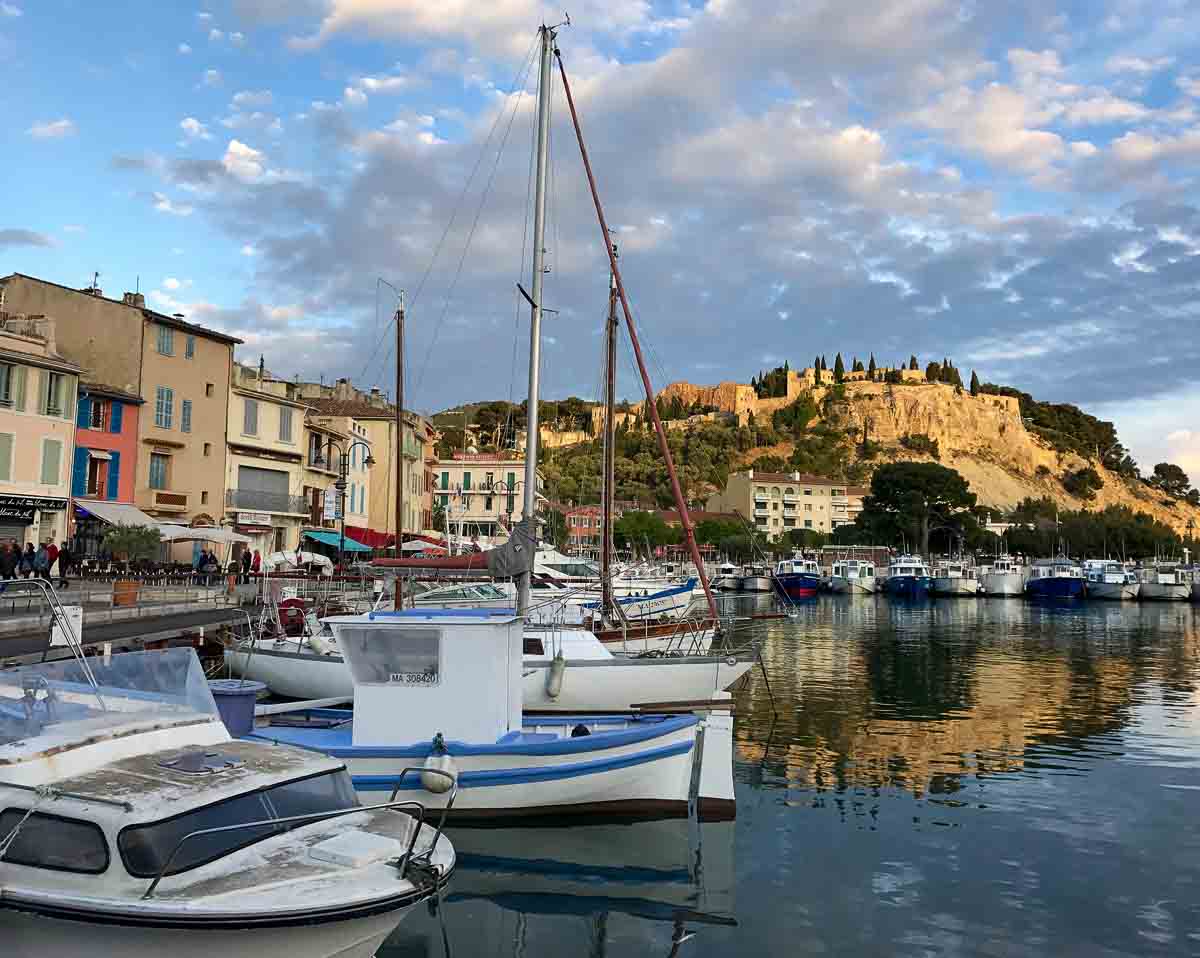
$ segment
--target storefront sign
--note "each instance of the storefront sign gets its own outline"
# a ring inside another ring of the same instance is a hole
[[[237,512],[237,524],[247,526],[265,526],[269,527],[271,524],[271,519],[269,514],[256,512]]]
[[[323,520],[335,520],[341,518],[338,506],[338,494],[336,489],[332,487],[325,492],[324,499]]]
[[[65,499],[38,497],[31,497],[12,495],[0,495],[0,522],[7,521],[28,524],[33,521],[35,511],[58,511],[65,510],[67,503]]]

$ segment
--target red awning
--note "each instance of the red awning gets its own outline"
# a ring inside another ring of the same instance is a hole
[[[376,531],[369,528],[348,525],[345,527],[347,536],[373,549],[381,549],[391,547],[394,543],[394,536],[389,533]]]

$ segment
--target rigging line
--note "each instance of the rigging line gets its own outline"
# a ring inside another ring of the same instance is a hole
[[[522,82],[521,91],[518,95],[502,139],[496,153],[496,157],[484,188],[455,272],[454,276],[443,300],[442,310],[433,328],[434,332],[422,364],[421,371],[417,378],[416,389],[420,388],[434,348],[436,344],[465,263],[477,227],[498,170],[499,164],[513,127],[525,90]]]
[[[447,238],[456,220],[458,213],[488,150],[489,145],[505,112],[502,108],[498,113],[480,149],[471,172],[456,200],[449,219],[441,235],[430,260],[409,302],[410,308],[416,305]],[[525,78],[531,66],[534,53],[541,35],[535,34],[510,89],[517,89],[519,84],[521,93],[518,98],[524,93]],[[384,336],[380,336],[359,377],[361,382],[372,363],[378,359],[378,351],[384,340]]]

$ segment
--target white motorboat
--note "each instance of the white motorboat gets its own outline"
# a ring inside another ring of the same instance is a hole
[[[1022,566],[1009,555],[1005,554],[996,557],[989,567],[980,571],[980,580],[984,595],[1002,597],[1023,595],[1026,576]]]
[[[0,931],[5,954],[25,958],[106,955],[128,958],[201,958],[252,951],[271,958],[368,958],[414,905],[432,895],[454,868],[451,843],[423,821],[420,805],[387,802],[370,809],[359,805],[343,762],[314,752],[230,739],[193,650],[179,648],[42,664],[0,673]]]
[[[945,561],[934,568],[932,594],[939,596],[977,596],[981,587],[976,575],[976,570],[967,562],[959,560]]]
[[[1135,600],[1139,597],[1141,585],[1135,573],[1119,562],[1112,560],[1086,560],[1083,566],[1086,594],[1088,598],[1111,600]]]
[[[716,565],[715,574],[711,582],[711,588],[721,591],[737,591],[740,584],[740,575],[738,567],[731,563],[726,562]]]
[[[522,620],[503,610],[405,610],[328,619],[354,682],[354,714],[334,709],[306,710],[288,718],[288,724],[256,728],[254,738],[321,751],[346,763],[360,797],[419,791],[423,804],[446,808],[451,816],[489,820],[507,817],[615,814],[637,817],[682,817],[694,806],[702,817],[733,817],[732,715],[718,706],[701,715],[628,713],[608,716],[567,714],[523,719]],[[406,777],[399,768],[422,764],[435,773]],[[457,785],[457,801],[447,809],[447,776]]]
[[[1140,572],[1140,599],[1148,601],[1186,601],[1190,598],[1192,584],[1190,574],[1182,569],[1179,564],[1170,562],[1159,562]]]
[[[739,590],[743,592],[772,592],[774,588],[769,570],[765,565],[752,564],[744,567],[739,583]]]
[[[830,583],[831,592],[841,594],[874,594],[878,588],[878,584],[875,567],[872,563],[855,559],[844,559],[833,562]]]
[[[617,656],[589,631],[580,629],[527,627],[523,641],[523,706],[531,710],[594,712],[620,712],[640,703],[682,700],[701,700],[730,687],[751,668],[755,660],[753,654]],[[275,694],[301,700],[350,699],[353,695],[353,682],[331,631],[305,640],[287,639],[249,641],[224,652],[230,674],[262,682]],[[558,696],[551,697],[546,693],[548,671],[560,651],[564,661],[564,676]]]

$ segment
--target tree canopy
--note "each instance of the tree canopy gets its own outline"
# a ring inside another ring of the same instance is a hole
[[[614,523],[613,530],[614,543],[619,548],[627,549],[642,555],[648,549],[681,541],[682,533],[680,529],[669,526],[657,512],[631,511],[625,513]]]
[[[891,539],[900,533],[908,533],[923,554],[928,554],[931,528],[938,525],[962,528],[962,516],[976,506],[976,495],[970,491],[966,480],[956,471],[934,463],[922,462],[904,462],[881,465],[876,471],[871,482],[871,493],[864,501],[863,511],[858,520],[859,525]]]

